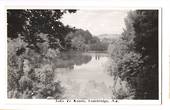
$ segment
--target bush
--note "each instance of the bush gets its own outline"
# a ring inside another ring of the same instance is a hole
[[[36,78],[37,78],[38,81],[44,83],[42,84],[47,84],[51,83],[51,82],[53,79],[53,70],[51,65],[47,64],[45,65],[44,65],[40,68],[35,69],[35,73],[34,73]]]
[[[54,65],[52,60],[56,58],[59,54],[60,53],[58,49],[47,49],[46,54],[42,55],[36,52],[36,51],[26,47],[25,48],[24,46],[25,50],[22,54],[18,55],[16,54],[21,45],[22,47],[21,43],[17,44],[18,42],[14,42],[15,40],[10,40],[7,42],[11,45],[8,45],[8,98],[22,98],[26,99],[31,98],[41,98],[47,98],[48,96],[59,97],[62,93],[63,88],[60,85],[60,83],[54,83],[53,80],[54,73],[53,70],[53,65]],[[18,41],[20,41],[20,40],[16,40]],[[45,59],[47,60],[42,60]]]
[[[19,81],[19,84],[21,91],[25,91],[27,89],[31,90],[33,86],[33,82],[32,81],[29,77],[25,76],[22,76]]]

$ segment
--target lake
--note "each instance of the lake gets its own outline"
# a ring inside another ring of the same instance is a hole
[[[107,69],[107,67],[109,59],[107,53],[101,53],[90,52],[86,53],[82,53],[80,54],[74,53],[68,54],[70,53],[66,53],[62,55],[60,61],[59,60],[57,65],[56,63],[55,75],[54,80],[56,82],[60,81],[61,82],[61,86],[64,88],[64,92],[63,97],[69,99],[80,98],[84,99],[95,98],[111,98],[112,96],[112,87],[113,81],[112,77],[108,74]]]

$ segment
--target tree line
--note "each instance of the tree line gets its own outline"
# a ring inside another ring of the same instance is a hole
[[[158,46],[158,10],[136,10],[134,11],[130,11],[125,19],[125,23],[126,27],[122,33],[120,39],[114,40],[110,46],[109,47],[110,56],[113,61],[111,63],[110,72],[112,76],[114,76],[115,83],[119,78],[120,78],[123,83],[123,81],[127,82],[128,87],[128,92],[121,94],[121,92],[113,93],[117,94],[117,97],[126,98],[132,96],[137,99],[158,99],[159,95],[159,80],[158,75],[159,77],[158,51],[159,53]]]
[[[35,97],[40,98],[46,98],[49,96],[51,96],[58,99],[63,92],[63,88],[60,86],[60,82],[53,82],[54,72],[55,74],[56,63],[63,52],[68,51],[81,51],[98,50],[102,51],[107,49],[106,45],[100,46],[103,43],[98,38],[93,36],[88,30],[77,29],[68,25],[64,25],[61,21],[63,14],[74,14],[78,10],[69,10],[65,9],[59,10],[32,10],[30,9],[20,10],[9,9],[7,12],[7,23],[8,51],[8,98],[31,98]]]

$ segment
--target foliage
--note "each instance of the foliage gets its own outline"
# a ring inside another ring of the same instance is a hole
[[[96,36],[92,36],[90,32],[89,31],[85,31],[81,29],[77,29],[75,32],[71,32],[68,34],[67,35],[65,39],[67,49],[71,49],[81,51],[106,51],[110,42],[109,43],[110,39],[106,39],[106,38],[102,40],[101,40],[97,37]]]
[[[119,99],[130,98],[134,97],[135,93],[134,95],[135,88],[131,82],[131,77],[132,77],[139,71],[134,69],[140,68],[140,62],[143,63],[140,60],[141,56],[133,51],[130,51],[127,45],[128,45],[127,41],[126,41],[121,38],[119,39],[115,39],[117,40],[113,41],[111,45],[109,45],[108,51],[109,51],[111,59],[110,65],[108,69],[108,70],[113,77],[114,82],[113,87],[113,95],[117,98]],[[127,86],[122,86],[123,81],[124,82],[127,83]],[[136,67],[138,68],[135,68]]]
[[[18,82],[19,82],[19,86],[22,90],[23,91],[24,91],[28,88],[30,91],[31,89],[33,85],[32,86],[32,81],[29,77],[24,75],[25,76],[22,76]]]
[[[29,9],[23,10],[9,10],[11,9],[7,10],[8,36],[8,38],[14,39],[17,38],[21,36],[23,36],[24,41],[28,43],[28,47],[34,49],[38,52],[39,52],[39,48],[37,47],[37,43],[42,43],[43,41],[43,39],[39,36],[37,35],[41,33],[48,34],[49,44],[50,48],[59,48],[58,40],[58,38],[63,46],[64,44],[64,38],[69,32],[74,30],[75,29],[68,27],[70,26],[64,26],[62,22],[59,20],[61,19],[63,14],[66,13],[73,13],[77,11],[75,10],[33,10]]]
[[[158,99],[158,92],[159,92],[158,88],[159,83],[158,85],[158,48],[158,10],[137,10],[136,12],[138,16],[137,16],[133,25],[136,33],[135,34],[136,37],[134,38],[135,46],[135,51],[139,52],[142,56],[143,64],[143,74],[139,77],[143,77],[143,83],[142,83],[145,90],[143,90],[143,93],[137,92],[140,94],[136,94],[140,97],[145,97],[149,99]],[[138,91],[141,91],[141,89],[139,86]]]
[[[97,42],[99,43],[91,44],[90,46],[90,50],[93,51],[106,51],[107,50],[108,44],[103,43],[101,42]]]
[[[22,65],[22,69],[20,72],[18,68],[14,69],[14,66],[10,66],[8,69],[8,97],[11,98],[46,98],[50,96],[54,97],[57,93],[57,97],[61,97],[60,94],[62,94],[63,90],[59,83],[55,82],[53,82],[54,72],[52,66],[52,64],[47,64],[47,62],[45,61],[37,60],[36,63],[33,63],[36,61],[32,60],[36,58],[32,58],[31,60],[31,57],[37,57],[35,56],[30,56],[26,55],[28,56],[24,56],[22,61],[23,61]],[[36,68],[35,64],[40,65]],[[40,56],[42,57],[44,57],[40,59],[46,58],[45,56]],[[52,56],[53,59],[56,56]],[[52,59],[48,59],[51,62]],[[51,92],[51,93],[48,92],[52,91]],[[50,89],[49,87],[50,84]],[[55,55],[57,55],[56,53]],[[51,56],[49,57],[51,58]]]
[[[47,69],[45,65],[43,64],[51,62],[50,60],[51,60],[58,56],[59,52],[61,48],[62,43],[63,37],[65,37],[67,33],[74,30],[75,29],[68,27],[70,26],[65,26],[59,21],[64,13],[73,13],[77,10],[8,10],[7,12],[8,34],[8,87],[9,97],[14,98],[23,98],[27,96],[23,94],[29,93],[28,92],[29,91],[33,91],[31,90],[39,84],[35,82],[37,78],[34,69],[39,67],[40,71],[42,68]],[[41,78],[40,83],[47,84],[52,81],[53,75],[51,71],[43,70],[42,76],[38,77]],[[30,93],[29,95],[31,98]]]
[[[71,41],[72,48],[78,50],[78,51],[82,51],[86,50],[86,48],[85,39],[82,37],[74,37]]]
[[[22,74],[22,67],[20,62],[21,62],[22,55],[21,58],[19,58],[19,55],[23,53],[23,51],[21,51],[21,50],[26,47],[27,44],[20,38],[19,38],[12,40],[8,38],[8,60],[7,58],[8,64],[8,90],[10,90],[18,87],[19,86],[18,82]]]
[[[43,67],[35,69],[35,73],[34,73],[37,80],[38,81],[46,85],[47,84],[51,83],[52,80],[50,79],[53,79],[53,70],[51,66],[52,65],[47,64],[45,65],[43,65]]]
[[[68,49],[72,49],[80,51],[87,51],[89,49],[89,45],[91,42],[92,38],[93,38],[91,34],[88,30],[86,31],[85,31],[81,29],[78,29],[74,32],[72,32],[67,35],[65,39],[66,45],[66,46]]]
[[[111,73],[114,77],[115,83],[120,77],[122,81],[127,81],[131,88],[135,90],[135,98],[140,99],[158,99],[158,11],[156,10],[137,10],[135,11],[130,11],[126,19],[125,20],[126,28],[122,34],[120,39],[116,40],[113,41],[108,50],[110,52],[110,56],[112,60],[111,63],[110,68],[109,68]]]
[[[105,38],[101,40],[99,38],[95,37],[92,37],[94,38],[90,41],[92,42],[90,45],[90,50],[95,51],[106,51],[108,48],[109,43],[110,45],[110,39]]]
[[[158,10],[137,10],[136,12],[138,16],[137,16],[133,25],[134,25],[135,31],[136,32],[135,34],[136,36],[134,40],[135,42],[135,49],[136,51],[141,53],[143,57],[144,56],[148,56],[150,57],[149,59],[150,63],[158,63],[155,61],[159,61],[157,60],[158,58]],[[152,43],[149,42],[152,41]]]
[[[60,51],[57,49],[48,49],[48,50],[45,56],[48,58],[56,58],[58,55],[59,57]]]
[[[47,98],[49,95],[52,96],[62,97],[59,95],[63,93],[62,88],[58,82],[53,82],[54,73],[53,70],[53,66],[52,62],[59,56],[61,50],[64,45],[64,38],[69,32],[75,30],[69,26],[65,26],[59,21],[64,13],[73,13],[77,10],[7,10],[8,33],[8,98],[32,98],[36,95],[36,98]],[[52,93],[49,94],[48,91],[49,89]],[[49,87],[50,84],[50,89]]]

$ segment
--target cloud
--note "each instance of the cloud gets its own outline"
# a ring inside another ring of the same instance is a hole
[[[94,35],[105,34],[119,34],[121,33],[123,28],[125,27],[124,23],[124,19],[127,15],[128,10],[79,10],[74,14],[65,14],[61,20],[65,25],[69,25],[74,27],[83,29],[88,30]]]

